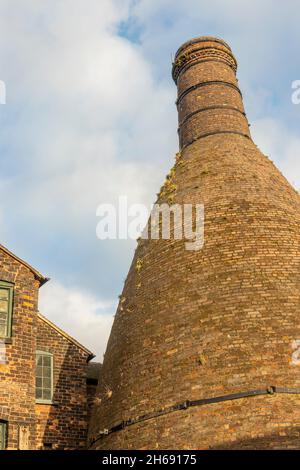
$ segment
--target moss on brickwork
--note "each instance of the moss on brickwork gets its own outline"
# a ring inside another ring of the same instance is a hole
[[[123,294],[135,308],[131,315],[122,315],[120,305],[116,315],[103,366],[103,375],[114,391],[110,400],[102,400],[93,417],[90,434],[94,441],[92,448],[121,449],[295,448],[299,448],[300,396],[295,394],[257,396],[174,411],[162,416],[155,412],[180,403],[276,386],[294,388],[300,387],[300,368],[292,364],[293,341],[300,338],[300,197],[275,167],[259,150],[252,140],[235,74],[236,62],[231,51],[223,41],[205,38],[186,43],[174,60],[173,76],[178,86],[178,101],[180,153],[159,195],[159,202],[205,204],[205,240],[203,250],[187,251],[183,240],[144,240],[138,245],[134,260],[125,283]],[[121,422],[153,413],[154,417],[104,436],[100,432]],[[105,396],[105,388],[100,384],[98,391],[100,397]],[[142,269],[136,269],[136,261],[143,259]]]

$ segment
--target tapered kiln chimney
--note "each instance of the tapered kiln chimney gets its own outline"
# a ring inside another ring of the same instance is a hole
[[[300,197],[267,157],[263,155],[252,141],[236,76],[236,61],[229,47],[223,40],[203,36],[187,42],[178,50],[173,67],[173,77],[178,87],[178,100],[180,150],[175,164],[158,197],[158,203],[205,204],[205,243],[200,251],[187,251],[184,240],[140,240],[122,294],[104,360],[101,382],[90,431],[90,448],[113,449],[137,449],[270,448],[299,448],[300,416],[300,261]]]

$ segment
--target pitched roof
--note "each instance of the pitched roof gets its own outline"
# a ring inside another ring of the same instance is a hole
[[[45,277],[38,271],[25,261],[20,258],[10,251],[4,246],[0,244],[0,250],[1,250],[7,254],[9,256],[10,256],[23,265],[29,269],[34,275],[36,279],[40,282],[40,286],[41,286],[46,283],[49,279],[50,278]]]
[[[84,351],[88,356],[87,361],[88,362],[96,356],[88,349],[68,334],[63,330],[53,323],[47,318],[39,312],[38,313],[38,317],[57,332],[76,346],[80,349]]]

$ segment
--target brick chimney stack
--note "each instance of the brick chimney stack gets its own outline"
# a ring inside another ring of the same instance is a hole
[[[169,239],[140,239],[125,283],[105,355],[89,436],[91,449],[299,449],[300,415],[300,198],[269,158],[263,155],[251,139],[236,76],[236,61],[228,45],[219,39],[201,37],[185,43],[176,54],[173,70],[173,77],[178,87],[180,151],[176,156],[174,165],[158,195],[158,203],[205,205],[204,246],[197,251],[186,250],[185,240]]]
[[[236,78],[237,62],[229,46],[222,40],[210,37],[201,37],[188,41],[180,47],[175,56],[172,73],[173,78],[178,88],[178,95],[177,102],[179,125],[178,131],[179,135],[180,149],[186,147],[199,138],[220,133],[234,133],[250,137],[249,126],[245,113],[241,93]]]

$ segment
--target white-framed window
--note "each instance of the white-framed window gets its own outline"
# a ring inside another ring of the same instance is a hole
[[[11,337],[12,314],[13,304],[13,291],[14,287],[13,284],[4,281],[0,281],[0,338],[6,338]]]
[[[53,356],[50,352],[38,351],[36,353],[36,403],[52,403],[53,395]]]

